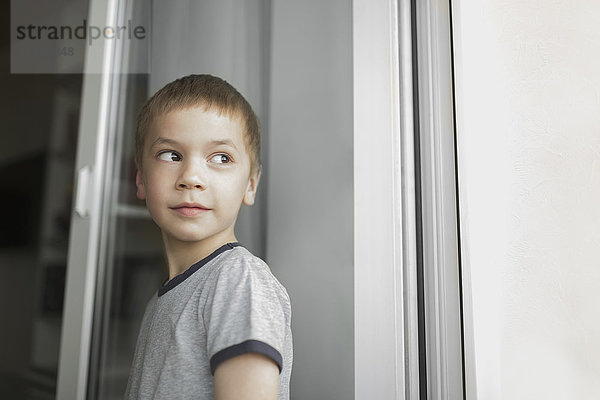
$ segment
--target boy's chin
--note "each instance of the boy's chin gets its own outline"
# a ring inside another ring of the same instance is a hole
[[[208,241],[210,238],[210,236],[197,234],[198,233],[180,234],[172,234],[163,232],[163,238],[165,242],[172,243],[187,243],[191,244],[196,243]]]
[[[193,245],[215,245],[224,244],[235,240],[233,235],[231,235],[220,233],[215,234],[203,233],[197,231],[189,232],[167,232],[163,231],[163,239],[166,244]]]

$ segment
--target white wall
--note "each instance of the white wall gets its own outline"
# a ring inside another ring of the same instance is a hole
[[[600,388],[600,323],[597,306],[600,302],[600,142],[600,3],[591,1],[495,0],[472,1],[457,0],[453,2],[455,39],[460,207],[467,302],[467,349],[469,360],[467,379],[469,398],[487,399],[597,399]]]

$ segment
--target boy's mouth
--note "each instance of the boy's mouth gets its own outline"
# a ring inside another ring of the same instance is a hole
[[[198,203],[181,203],[177,205],[170,208],[179,214],[183,216],[195,216],[210,210],[210,209]]]

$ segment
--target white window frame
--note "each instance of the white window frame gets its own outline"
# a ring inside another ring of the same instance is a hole
[[[464,398],[461,276],[459,253],[459,232],[457,198],[457,184],[452,57],[451,18],[450,1],[421,0],[416,2],[416,35],[419,121],[422,235],[423,239],[423,267],[424,305],[426,332],[425,342],[426,352],[427,397],[444,400]]]
[[[96,285],[99,261],[102,245],[102,212],[107,172],[106,167],[110,144],[111,123],[116,119],[111,118],[111,106],[114,102],[116,69],[119,64],[119,52],[116,46],[120,41],[99,39],[86,48],[82,97],[77,150],[74,203],[71,222],[64,305],[56,398],[84,400],[87,395],[89,366]],[[88,24],[100,27],[118,25],[119,0],[89,0]]]
[[[354,120],[355,288],[355,399],[417,399],[419,395],[418,336],[416,275],[417,268],[416,239],[414,136],[412,82],[412,53],[410,1],[380,0],[355,0],[353,5],[354,95]]]
[[[459,251],[456,194],[450,3],[431,0],[355,0],[353,5],[354,63],[354,177],[355,199],[355,399],[417,399],[426,392],[429,399],[463,399],[463,370]],[[420,383],[420,364],[423,360],[426,383]],[[425,321],[419,333],[419,312]],[[425,349],[419,348],[419,334]],[[424,300],[420,306],[418,298],[421,293]]]

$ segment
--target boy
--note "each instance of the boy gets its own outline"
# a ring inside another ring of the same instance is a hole
[[[260,136],[257,118],[246,100],[227,82],[209,75],[190,75],[170,83],[156,93],[144,106],[139,114],[136,135],[137,197],[144,200],[152,218],[161,230],[168,264],[169,278],[148,303],[142,322],[125,398],[134,399],[288,399],[292,360],[291,309],[287,292],[271,273],[267,265],[235,241],[234,226],[241,204],[253,205],[260,174]]]

